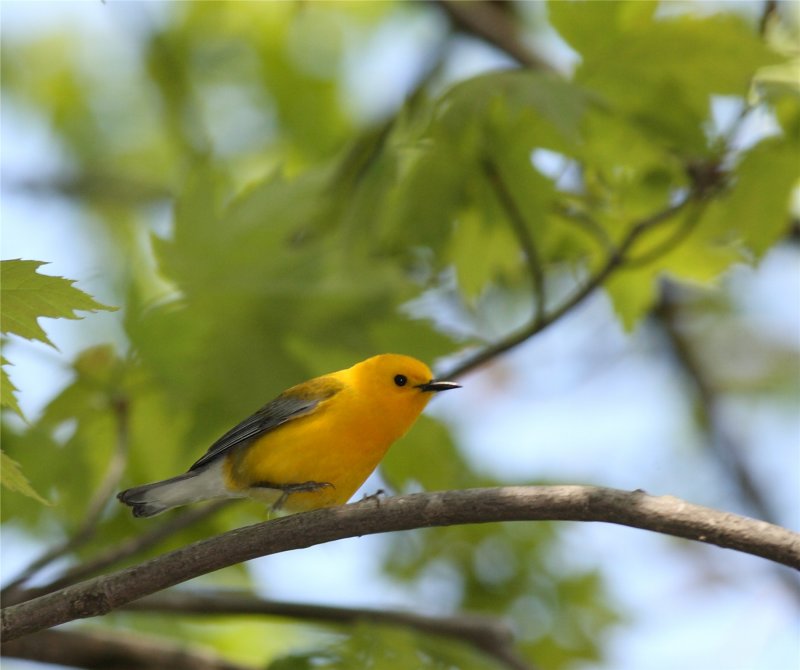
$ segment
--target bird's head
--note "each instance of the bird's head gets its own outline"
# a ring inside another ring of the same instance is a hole
[[[354,366],[349,370],[359,387],[377,399],[393,412],[402,412],[412,422],[435,393],[461,387],[457,383],[435,379],[432,372],[428,366],[415,358],[398,354],[382,354],[368,359]]]

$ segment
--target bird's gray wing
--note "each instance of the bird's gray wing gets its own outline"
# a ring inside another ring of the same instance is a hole
[[[342,383],[329,378],[321,378],[305,385],[302,391],[296,388],[285,392],[274,399],[230,430],[212,444],[206,453],[190,467],[189,471],[195,470],[204,466],[227,452],[234,447],[259,437],[290,421],[306,415],[314,411],[321,402],[330,398],[344,388]]]

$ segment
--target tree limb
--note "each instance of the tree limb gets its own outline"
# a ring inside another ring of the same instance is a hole
[[[425,616],[410,612],[380,610],[365,608],[339,607],[262,599],[249,593],[236,593],[221,591],[169,591],[147,596],[122,607],[129,611],[167,613],[203,616],[248,616],[259,615],[274,616],[333,624],[351,624],[359,621],[412,628],[424,634],[449,637],[472,646],[497,659],[513,670],[530,670],[530,665],[519,657],[513,649],[513,631],[497,618],[474,615],[463,615],[443,617]]]
[[[699,506],[669,496],[653,497],[641,491],[628,492],[609,488],[577,486],[548,486],[540,487],[505,487],[410,494],[381,501],[373,500],[298,514],[241,528],[187,546],[126,569],[92,579],[27,602],[5,608],[2,612],[2,637],[9,640],[79,618],[99,616],[139,598],[193,578],[241,562],[268,555],[362,535],[417,528],[502,521],[545,520],[600,521],[640,528],[737,550],[800,569],[800,534],[760,521]]]
[[[251,667],[229,662],[201,649],[189,647],[184,643],[169,642],[142,635],[115,632],[76,630],[46,630],[18,640],[2,643],[2,655],[44,663],[73,666],[93,670],[163,670],[167,667],[171,670],[255,670]]]

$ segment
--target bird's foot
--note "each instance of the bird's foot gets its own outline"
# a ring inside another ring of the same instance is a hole
[[[329,482],[308,481],[300,483],[284,484],[279,484],[265,481],[259,482],[253,485],[255,487],[273,489],[278,490],[282,492],[279,498],[272,506],[272,512],[279,511],[286,502],[291,494],[298,493],[305,493],[318,491],[327,488],[336,488],[333,484]]]
[[[381,501],[387,495],[385,489],[378,489],[375,493],[371,494],[365,494],[359,502],[358,500],[358,504],[362,504],[374,501],[377,507],[380,507]]]

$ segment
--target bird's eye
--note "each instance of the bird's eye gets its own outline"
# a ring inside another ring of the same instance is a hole
[[[407,384],[408,380],[406,376],[401,374],[395,375],[394,382],[398,387],[402,387]]]

